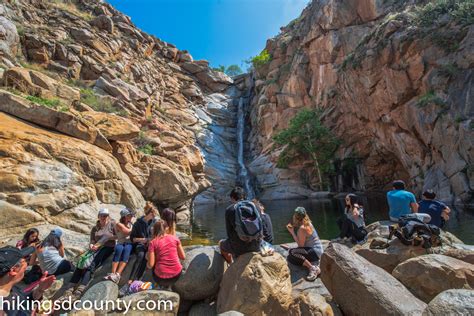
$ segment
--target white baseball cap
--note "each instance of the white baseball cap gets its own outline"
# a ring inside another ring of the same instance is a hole
[[[98,215],[100,216],[101,215],[109,215],[109,210],[106,208],[100,208]]]

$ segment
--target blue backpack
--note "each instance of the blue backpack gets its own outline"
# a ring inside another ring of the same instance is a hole
[[[262,239],[263,233],[263,223],[261,218],[260,213],[256,206],[252,202],[244,200],[238,202],[234,204],[235,214],[235,228],[238,235],[241,240],[245,242],[249,242]]]

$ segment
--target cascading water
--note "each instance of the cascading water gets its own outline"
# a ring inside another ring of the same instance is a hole
[[[237,182],[241,184],[245,190],[247,194],[247,199],[252,199],[256,196],[252,187],[249,175],[244,159],[244,142],[245,120],[245,114],[244,107],[245,105],[243,96],[239,100],[237,118],[237,133],[238,155],[237,160],[239,165],[238,176]]]

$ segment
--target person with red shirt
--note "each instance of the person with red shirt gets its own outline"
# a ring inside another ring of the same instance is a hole
[[[162,220],[158,220],[154,225],[153,230],[154,239],[150,242],[147,255],[148,259],[147,264],[147,269],[153,269],[153,279],[162,289],[169,289],[180,277],[182,270],[182,266],[180,260],[185,260],[185,253],[180,241],[175,235],[168,234],[166,229],[167,227],[166,223]]]

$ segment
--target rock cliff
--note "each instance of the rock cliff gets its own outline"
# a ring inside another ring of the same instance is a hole
[[[0,229],[0,238],[21,234],[27,227],[58,225],[80,234],[88,232],[96,217],[97,208],[105,205],[115,210],[125,206],[140,211],[146,199],[160,206],[176,208],[179,222],[189,222],[191,200],[216,182],[226,191],[235,179],[234,137],[235,121],[234,99],[240,96],[245,85],[245,77],[235,84],[231,78],[210,68],[207,61],[194,59],[189,53],[139,30],[129,18],[106,3],[98,0],[57,1],[35,0],[2,1],[0,8],[0,215],[6,225]],[[215,188],[200,199],[206,202],[224,195]]]
[[[249,139],[251,155],[250,170],[256,177],[259,188],[264,191],[264,197],[273,198],[303,197],[311,195],[310,186],[314,182],[309,161],[295,160],[286,171],[275,167],[278,152],[272,149],[272,136],[287,126],[289,120],[302,108],[320,108],[324,110],[324,123],[343,141],[336,158],[343,163],[337,175],[346,180],[333,185],[336,190],[374,190],[388,189],[392,180],[400,178],[410,183],[410,188],[418,193],[424,188],[433,188],[441,199],[453,203],[472,203],[474,184],[473,162],[474,106],[473,98],[474,30],[471,1],[365,1],[313,0],[299,17],[281,30],[280,34],[267,41],[265,48],[271,57],[269,62],[256,68],[255,96],[252,101],[251,121],[252,133]],[[347,179],[347,173],[357,175]]]

